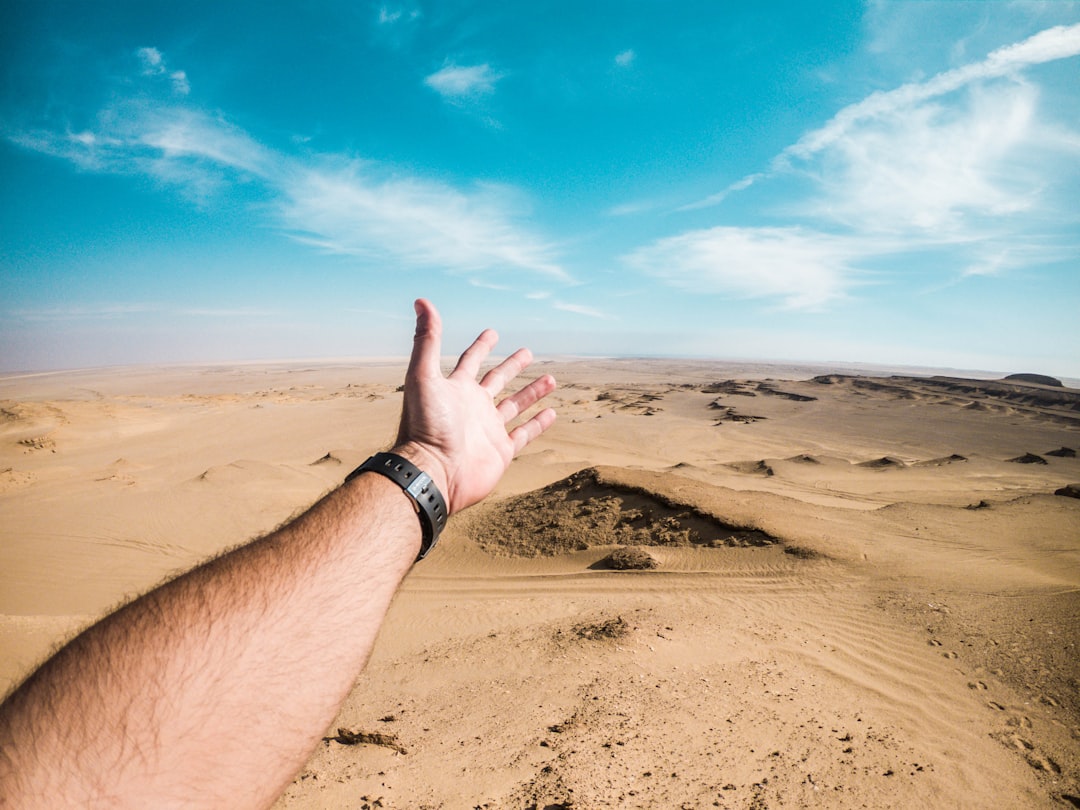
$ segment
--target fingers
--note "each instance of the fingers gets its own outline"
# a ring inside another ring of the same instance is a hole
[[[485,329],[462,354],[451,376],[460,375],[475,379],[481,364],[487,357],[499,339],[497,333],[491,329]]]
[[[505,422],[509,422],[534,404],[548,395],[555,389],[556,385],[554,378],[549,375],[543,375],[515,393],[507,397],[500,402],[497,409]]]
[[[524,348],[517,351],[485,374],[479,384],[493,397],[502,391],[506,385],[531,364],[533,358],[531,352]]]
[[[556,412],[550,407],[537,414],[526,422],[510,431],[509,436],[513,443],[515,455],[550,427],[556,421]]]
[[[409,364],[408,375],[413,377],[428,378],[441,375],[440,361],[442,326],[440,315],[432,303],[425,299],[417,299],[414,304],[417,319],[413,348]]]

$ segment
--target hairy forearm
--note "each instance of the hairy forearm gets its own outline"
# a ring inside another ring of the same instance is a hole
[[[367,659],[391,598],[418,552],[420,536],[418,521],[401,489],[379,475],[365,474],[327,496],[301,517],[279,531],[206,564],[139,599],[83,633],[22,685],[0,708],[0,806],[140,806],[184,804],[262,807],[271,804],[304,762],[335,715]]]

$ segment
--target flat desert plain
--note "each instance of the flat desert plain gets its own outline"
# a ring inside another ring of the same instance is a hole
[[[1080,500],[1054,492],[1080,480],[1080,390],[954,378],[830,373],[826,369],[658,360],[539,361],[533,369],[556,375],[558,423],[518,458],[491,500],[454,518],[437,550],[410,573],[384,625],[373,658],[325,739],[278,803],[280,808],[487,808],[1080,807]],[[286,520],[338,484],[347,472],[394,436],[403,362],[109,369],[0,378],[0,688],[9,689],[52,647],[127,597]]]

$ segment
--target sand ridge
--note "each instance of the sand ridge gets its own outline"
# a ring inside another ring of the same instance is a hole
[[[370,665],[318,750],[278,805],[282,807],[716,807],[1077,806],[1080,802],[1080,499],[1052,494],[1080,480],[1080,391],[1038,384],[657,360],[540,361],[560,382],[557,425],[517,460],[491,500],[453,519],[437,552],[413,571],[395,602]],[[0,379],[0,614],[1,674],[10,685],[56,642],[133,592],[281,522],[332,487],[368,454],[390,441],[400,402],[401,362],[103,370]],[[655,568],[613,571],[606,560],[623,546],[646,550]]]

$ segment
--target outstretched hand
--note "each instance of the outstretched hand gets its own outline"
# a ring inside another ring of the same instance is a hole
[[[454,371],[444,377],[440,365],[442,323],[435,306],[423,298],[414,302],[417,319],[413,350],[404,384],[404,403],[395,451],[409,458],[431,476],[444,495],[451,514],[476,503],[491,493],[516,454],[555,422],[555,411],[547,407],[508,432],[506,425],[554,390],[557,384],[551,375],[542,375],[500,401],[496,401],[506,386],[533,361],[529,349],[520,349],[476,380],[481,365],[498,341],[497,333],[489,329],[482,332],[460,357]]]

